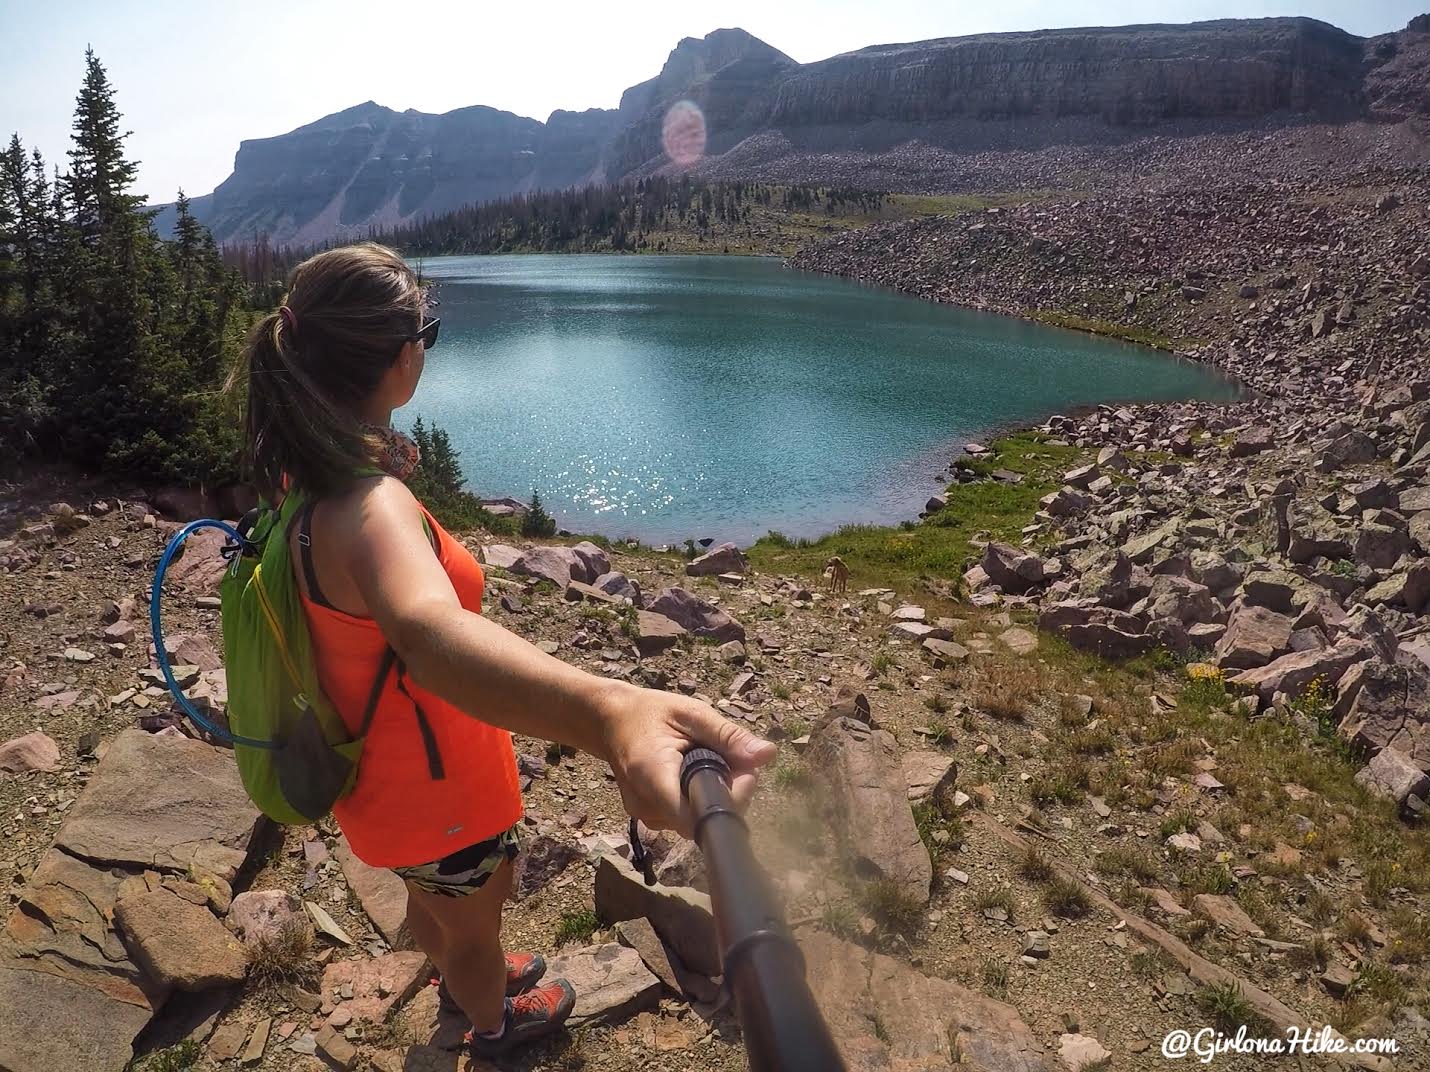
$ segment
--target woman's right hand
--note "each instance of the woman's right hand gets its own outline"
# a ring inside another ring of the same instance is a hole
[[[611,764],[627,813],[653,829],[672,829],[687,837],[692,836],[691,818],[680,788],[680,771],[685,753],[698,746],[712,749],[724,756],[734,774],[731,790],[736,803],[743,808],[754,794],[757,770],[775,758],[777,747],[721,715],[706,703],[676,694],[615,683],[597,707],[603,724],[604,758]]]

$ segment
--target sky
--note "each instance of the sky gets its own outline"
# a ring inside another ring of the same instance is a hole
[[[411,4],[362,0],[0,0],[0,139],[13,132],[63,166],[87,45],[92,45],[108,72],[131,135],[126,147],[140,163],[137,191],[156,203],[170,201],[181,186],[191,197],[209,192],[228,175],[240,140],[277,135],[370,98],[393,109],[442,112],[479,103],[543,120],[556,108],[615,107],[624,88],[654,76],[678,40],[737,25],[803,63],[870,45],[985,32],[1281,15],[1316,17],[1364,37],[1399,29],[1430,6],[1430,0],[987,0],[722,0],[717,4],[640,0],[527,0],[523,4],[425,0]]]

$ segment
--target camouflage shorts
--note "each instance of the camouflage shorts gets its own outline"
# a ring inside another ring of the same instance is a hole
[[[398,876],[422,890],[432,894],[455,897],[465,896],[482,887],[504,862],[515,858],[519,851],[519,826],[514,826],[492,838],[456,851],[435,862],[392,869]]]

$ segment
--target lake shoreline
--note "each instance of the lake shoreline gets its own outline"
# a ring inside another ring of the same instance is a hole
[[[427,261],[425,273],[440,284],[444,312],[456,332],[432,363],[415,400],[395,417],[399,424],[418,415],[446,429],[464,458],[470,486],[486,497],[526,497],[535,486],[564,528],[659,544],[707,537],[749,545],[770,529],[814,539],[847,523],[892,524],[916,516],[963,443],[1090,405],[1191,397],[1230,398],[1238,387],[1199,365],[1132,344],[916,301],[892,289],[791,270],[776,260],[720,257],[586,257],[560,254],[537,258],[476,256]],[[503,442],[524,444],[525,455],[495,449]],[[474,393],[473,381],[489,381],[490,389]]]

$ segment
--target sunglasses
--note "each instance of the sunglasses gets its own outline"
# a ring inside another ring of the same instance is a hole
[[[422,342],[425,350],[433,348],[437,342],[441,318],[432,318],[424,321],[421,327],[417,333],[406,337],[407,342]]]

